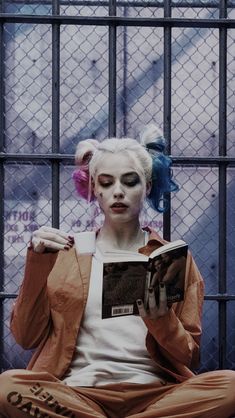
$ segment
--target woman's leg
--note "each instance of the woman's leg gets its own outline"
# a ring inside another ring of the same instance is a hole
[[[128,415],[129,418],[161,418],[165,417],[170,418],[223,418],[235,417],[235,371],[226,370],[224,371],[219,371],[204,373],[189,379],[184,383],[175,385],[170,389],[166,387],[166,393],[159,400],[159,396],[147,407],[138,413]]]
[[[27,415],[36,418],[60,417],[81,418],[104,418],[106,415],[98,404],[84,394],[79,394],[78,390],[74,390],[64,384],[53,376],[45,372],[39,373],[23,370],[11,370],[0,374],[0,418],[25,418]]]

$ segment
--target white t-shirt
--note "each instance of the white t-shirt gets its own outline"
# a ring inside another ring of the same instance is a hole
[[[96,248],[96,251],[92,258],[92,264],[89,290],[87,303],[84,316],[78,337],[74,356],[69,370],[64,378],[64,382],[70,386],[96,386],[114,383],[121,383],[125,382],[134,383],[150,383],[162,380],[157,376],[156,365],[149,355],[145,345],[145,340],[147,332],[146,326],[139,316],[127,316],[105,319],[101,319],[102,284],[103,272],[103,262],[107,261],[107,257]]]

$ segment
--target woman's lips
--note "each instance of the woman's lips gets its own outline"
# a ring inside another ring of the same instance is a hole
[[[128,207],[128,206],[122,203],[113,203],[115,204],[111,205],[111,210],[116,213],[121,213],[126,211]]]

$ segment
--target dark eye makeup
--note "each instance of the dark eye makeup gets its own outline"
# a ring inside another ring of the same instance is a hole
[[[122,175],[120,180],[122,184],[129,187],[133,187],[141,182],[140,177],[136,172],[129,172],[131,173],[126,173]],[[111,186],[115,181],[114,177],[110,175],[106,174],[100,174],[98,177],[98,181],[101,186],[105,188],[107,188]]]
[[[132,187],[140,183],[141,180],[140,179],[139,175],[135,172],[130,172],[132,173],[127,173],[121,176],[121,182],[126,185],[130,187]]]
[[[98,181],[101,186],[105,188],[105,187],[107,188],[112,185],[114,180],[113,181],[113,177],[109,175],[102,174],[98,176]]]

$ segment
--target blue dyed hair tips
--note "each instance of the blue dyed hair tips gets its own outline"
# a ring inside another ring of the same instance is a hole
[[[172,161],[170,157],[164,154],[165,146],[165,139],[162,133],[158,127],[154,124],[150,124],[145,127],[141,134],[141,142],[143,146],[145,146],[152,158],[152,185],[150,193],[148,199],[152,207],[159,212],[163,212],[167,210],[168,206],[168,202],[164,197],[164,193],[168,193],[171,192],[176,191],[180,188],[178,186],[172,178],[172,168],[171,170]]]

